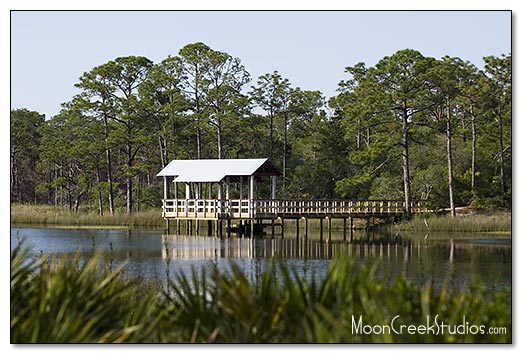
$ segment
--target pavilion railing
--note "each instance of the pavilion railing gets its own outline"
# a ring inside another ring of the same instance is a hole
[[[366,216],[376,216],[397,215],[403,213],[406,209],[404,201],[380,200],[260,200],[238,199],[163,199],[163,217],[170,218],[192,218],[209,219],[232,218],[236,219],[259,218],[270,218],[285,217],[289,218],[306,217],[317,218],[331,216],[335,217]],[[411,203],[411,213],[421,213],[428,212],[424,201]]]

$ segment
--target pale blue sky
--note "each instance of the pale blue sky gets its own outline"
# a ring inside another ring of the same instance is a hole
[[[11,13],[11,107],[35,110],[50,117],[59,112],[61,103],[69,100],[79,91],[73,87],[82,73],[117,57],[131,55],[144,55],[156,63],[171,55],[176,55],[184,45],[200,41],[217,50],[223,51],[240,58],[253,80],[248,86],[254,85],[258,76],[277,70],[295,86],[308,90],[319,90],[328,98],[334,95],[339,81],[345,78],[344,67],[363,61],[370,67],[383,57],[405,48],[416,49],[426,56],[439,58],[445,55],[457,56],[482,68],[484,56],[511,53],[511,13],[507,11],[433,11],[429,12],[403,11],[330,11],[308,12],[304,11],[214,12],[153,11],[143,12],[119,11],[110,12],[90,11],[64,12],[46,11],[34,12],[18,11]]]

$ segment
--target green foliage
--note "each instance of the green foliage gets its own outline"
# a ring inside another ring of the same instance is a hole
[[[339,95],[331,99],[329,103],[335,115],[339,117],[345,130],[346,157],[352,165],[351,175],[338,178],[336,192],[341,197],[370,195],[374,198],[385,198],[398,192],[397,178],[401,177],[403,181],[402,199],[407,195],[407,185],[411,184],[411,196],[416,200],[426,200],[433,209],[449,207],[451,193],[456,206],[481,205],[488,208],[510,205],[511,195],[511,80],[511,56],[485,57],[485,71],[480,71],[470,63],[457,58],[445,57],[439,60],[425,57],[415,50],[402,50],[382,59],[374,67],[366,68],[362,62],[345,70],[351,77],[339,83]],[[448,142],[453,146],[447,151]],[[449,176],[450,169],[452,173],[451,184]]]
[[[11,253],[11,343],[104,343],[141,342],[150,340],[155,325],[161,318],[161,313],[154,305],[157,301],[157,296],[153,290],[141,292],[136,281],[122,278],[123,264],[113,271],[104,263],[102,254],[97,253],[84,262],[78,254],[72,259],[49,259],[41,258],[35,262],[28,257],[28,251],[19,245]],[[148,306],[135,306],[139,302]]]
[[[337,95],[326,101],[321,92],[297,88],[277,70],[258,77],[256,83],[247,94],[243,93],[251,77],[239,58],[199,42],[185,45],[178,53],[155,64],[141,56],[120,57],[97,66],[80,77],[76,86],[81,92],[63,105],[61,113],[47,120],[37,113],[22,109],[11,111],[11,197],[14,202],[44,203],[68,207],[75,212],[85,205],[101,214],[124,208],[127,213],[138,212],[143,207],[158,206],[161,181],[154,176],[173,159],[216,158],[255,158],[268,157],[283,175],[278,184],[278,197],[283,198],[357,198],[426,200],[432,209],[447,208],[452,198],[456,206],[472,205],[481,208],[511,208],[512,189],[511,94],[511,55],[485,57],[482,71],[461,58],[430,58],[413,49],[405,49],[384,57],[371,68],[360,62],[346,68],[347,77],[340,80]]]
[[[143,189],[141,198],[141,202],[147,206],[156,208],[161,207],[161,204],[162,192],[159,186],[153,185],[151,186],[147,186]]]
[[[33,202],[36,198],[34,187],[41,183],[41,177],[36,174],[35,167],[38,162],[41,136],[39,132],[39,127],[45,123],[45,116],[33,111],[25,109],[17,109],[11,110],[10,119],[10,178],[11,200],[17,202]]]
[[[337,182],[335,191],[337,195],[347,199],[355,199],[353,200],[362,199],[367,199],[369,195],[369,188],[372,182],[372,177],[368,174],[361,174],[354,176],[345,178]]]
[[[154,284],[139,282],[122,276],[123,264],[112,272],[99,254],[82,261],[78,255],[72,259],[30,259],[27,249],[18,246],[11,252],[11,340],[15,343],[37,342],[42,343],[116,342],[227,343],[504,343],[511,342],[511,295],[509,291],[486,291],[479,282],[454,288],[446,284],[436,290],[431,282],[420,286],[400,276],[390,280],[380,273],[378,264],[357,266],[347,258],[334,259],[324,278],[308,280],[300,278],[295,270],[281,262],[269,263],[262,273],[251,280],[236,263],[230,262],[228,271],[221,271],[215,267],[176,275],[162,294]],[[394,332],[366,333],[355,330],[360,317],[369,326],[389,325],[396,316],[400,316],[394,326],[434,324],[434,319],[454,327],[466,322],[470,325],[505,328],[506,332],[499,334],[451,334],[447,330],[443,333],[411,333],[403,328],[401,335]]]

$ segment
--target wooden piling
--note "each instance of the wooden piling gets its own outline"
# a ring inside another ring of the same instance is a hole
[[[331,220],[332,220],[329,216],[328,221],[328,242],[332,241],[331,240],[332,233],[331,231],[332,229],[331,224]]]
[[[351,217],[349,218],[350,222],[350,243],[354,242],[353,241],[353,218]]]
[[[323,218],[319,219],[319,241],[322,242],[323,242],[323,219],[321,219]]]
[[[366,222],[365,231],[367,238],[368,243],[370,240],[370,232],[369,234],[370,226],[370,218],[366,218]]]
[[[231,220],[229,217],[227,220],[227,237],[230,238],[231,234]]]

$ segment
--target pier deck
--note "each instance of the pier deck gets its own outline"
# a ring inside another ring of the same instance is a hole
[[[238,219],[243,220],[271,220],[279,218],[288,219],[297,219],[306,218],[311,219],[334,218],[373,218],[400,216],[405,212],[405,202],[385,200],[281,200],[217,199],[163,199],[163,208],[162,215],[165,219],[220,220]],[[423,213],[428,212],[424,202],[415,202],[412,206],[412,213]]]

